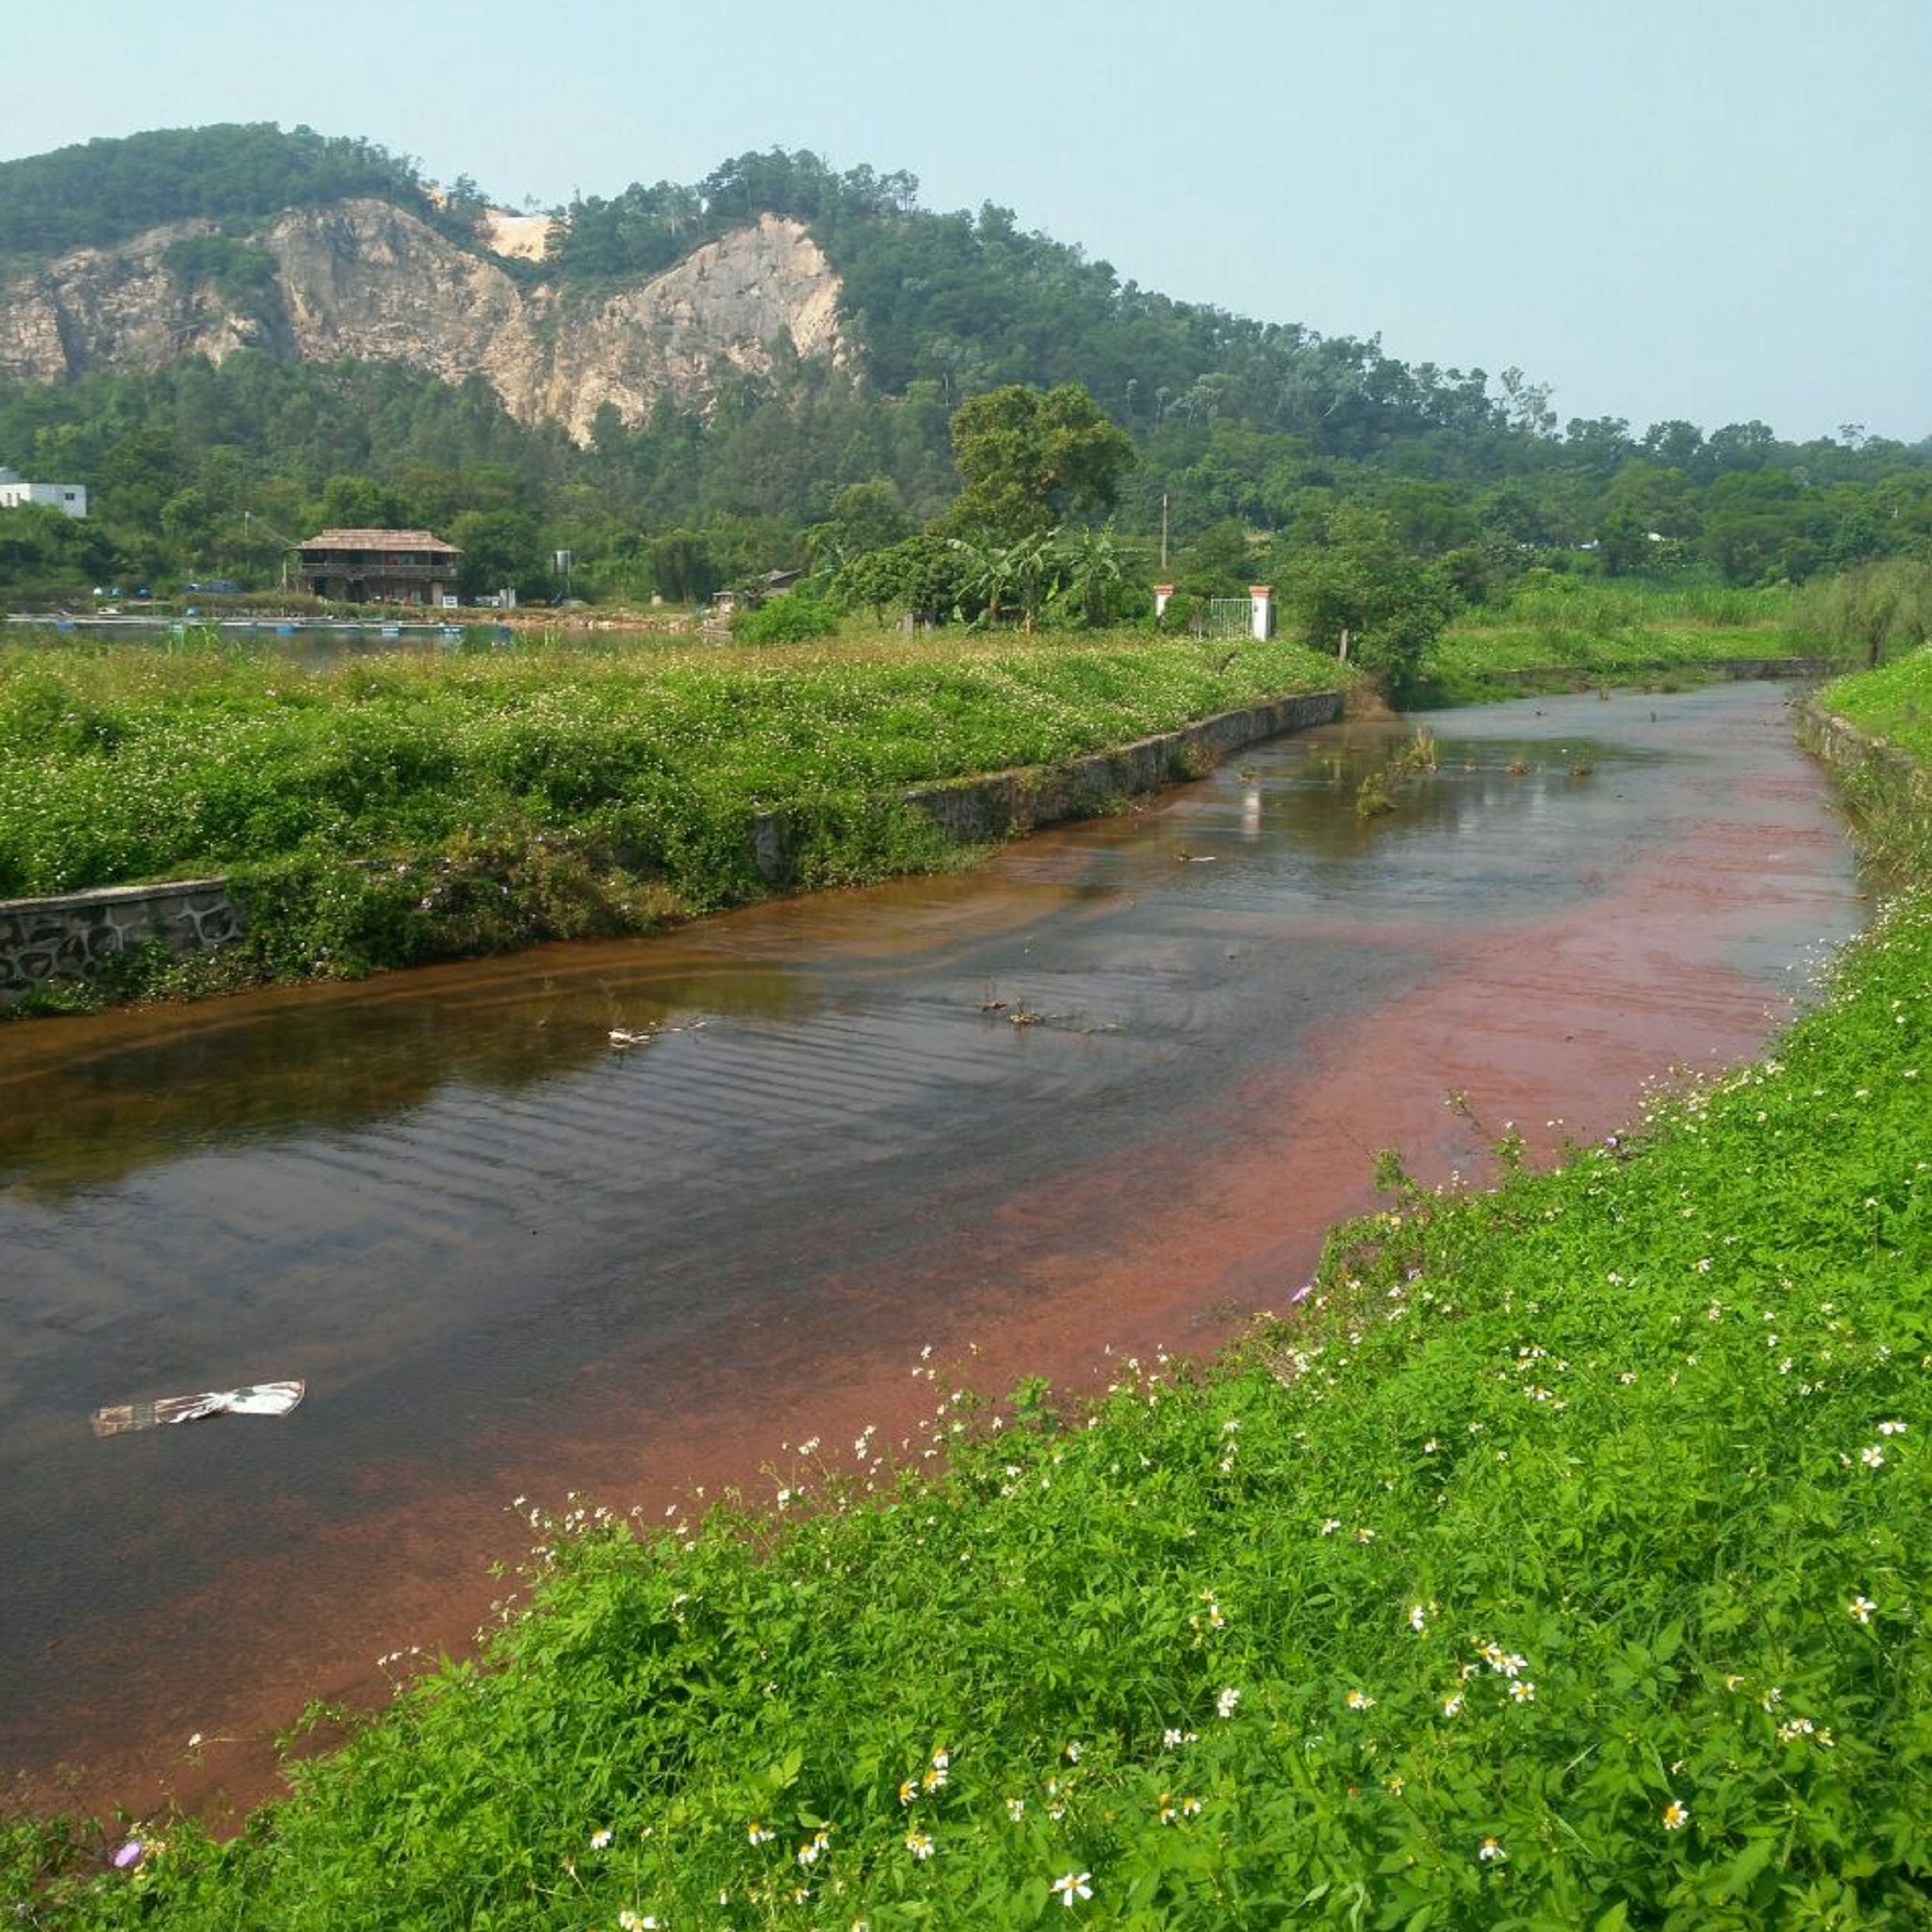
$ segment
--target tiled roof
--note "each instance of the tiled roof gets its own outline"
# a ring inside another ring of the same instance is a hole
[[[420,530],[350,529],[327,529],[297,546],[305,550],[316,549],[400,551],[410,550],[461,555],[461,550]]]

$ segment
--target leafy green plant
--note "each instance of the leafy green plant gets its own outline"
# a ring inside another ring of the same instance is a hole
[[[836,636],[839,628],[837,616],[816,599],[800,590],[773,596],[750,608],[735,613],[731,622],[731,636],[739,642],[757,644],[805,642]]]
[[[204,285],[212,286],[233,307],[253,313],[267,300],[276,286],[278,270],[274,257],[261,247],[218,233],[184,237],[169,243],[162,253],[162,265],[185,293]]]

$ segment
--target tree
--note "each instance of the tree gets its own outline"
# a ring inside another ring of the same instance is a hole
[[[464,596],[471,600],[509,586],[524,601],[547,595],[550,582],[550,557],[543,544],[534,521],[525,513],[510,510],[471,510],[463,511],[452,522],[450,540],[464,552],[459,577]]]
[[[988,623],[996,626],[1001,622],[1004,603],[1012,588],[1016,549],[993,540],[949,539],[967,597],[983,610]]]
[[[954,410],[949,429],[956,463],[966,486],[955,508],[955,520],[963,528],[981,530],[1006,543],[1043,533],[1073,516],[1107,510],[1114,503],[1121,480],[1136,460],[1131,442],[1078,384],[1067,383],[1045,392],[1015,383],[974,397]]]
[[[213,528],[213,513],[203,490],[190,487],[171,496],[162,510],[161,526],[177,565],[192,570],[203,563]]]
[[[1702,523],[1694,486],[1681,470],[1661,468],[1638,458],[1623,465],[1605,492],[1596,532],[1606,574],[1618,576],[1682,555],[1682,545],[1696,537]]]
[[[1200,596],[1236,596],[1256,580],[1256,565],[1246,529],[1237,519],[1225,519],[1205,529],[1179,552],[1173,577],[1180,590]]]
[[[26,503],[0,510],[0,597],[11,590],[21,593],[69,594],[118,574],[119,565],[113,545],[97,522],[71,517],[52,506]]]
[[[324,487],[319,514],[323,526],[332,529],[376,529],[397,527],[396,505],[390,493],[371,476],[344,474],[330,476]]]
[[[1652,424],[1642,439],[1644,456],[1662,468],[1689,471],[1700,463],[1704,451],[1704,439],[1700,428],[1682,419],[1673,419]]]
[[[1445,624],[1456,598],[1441,571],[1404,553],[1384,512],[1358,504],[1343,504],[1335,512],[1323,543],[1298,553],[1289,574],[1288,596],[1315,648],[1339,651],[1344,631],[1349,636],[1351,659],[1382,681],[1391,696],[1398,697],[1416,681],[1423,656]]]
[[[1436,555],[1474,542],[1476,528],[1466,490],[1454,484],[1401,478],[1387,485],[1376,500],[1391,518],[1397,539],[1406,550],[1418,554]]]
[[[1498,381],[1503,397],[1503,407],[1510,424],[1524,436],[1547,437],[1554,436],[1557,419],[1556,411],[1550,406],[1551,385],[1527,381],[1521,368],[1513,366],[1503,370]]]
[[[1779,450],[1774,432],[1762,422],[1755,419],[1744,423],[1727,424],[1712,432],[1704,451],[1711,466],[1719,472],[1762,470],[1774,462]]]
[[[1003,566],[1009,579],[1019,593],[1022,629],[1029,634],[1035,629],[1043,604],[1056,587],[1061,556],[1058,528],[1025,535],[1006,549]]]
[[[835,568],[866,554],[899,543],[913,534],[915,524],[902,505],[896,489],[888,478],[879,477],[848,485],[833,496],[829,516],[808,533],[808,543],[815,562]]]
[[[660,591],[674,602],[696,603],[710,596],[721,581],[720,572],[704,534],[693,529],[676,529],[663,533],[649,544],[648,555],[652,574]]]
[[[888,548],[869,551],[843,566],[833,581],[836,596],[849,607],[867,606],[879,619],[893,610],[923,614],[936,621],[943,620],[969,596],[968,562],[959,546],[931,532],[917,534]]]
[[[1129,591],[1129,570],[1125,552],[1111,525],[1078,530],[1063,538],[1061,562],[1062,576],[1052,601],[1076,614],[1079,623],[1094,629],[1118,620]]]
[[[1718,476],[1707,494],[1702,549],[1731,584],[1748,584],[1786,579],[1795,583],[1812,574],[1822,557],[1822,508],[1789,472],[1775,469],[1733,469]]]
[[[1614,474],[1635,452],[1628,420],[1607,416],[1593,419],[1572,418],[1566,426],[1563,441],[1566,457],[1572,465],[1596,471],[1606,476]]]

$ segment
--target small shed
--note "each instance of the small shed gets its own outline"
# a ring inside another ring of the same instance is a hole
[[[297,545],[297,572],[302,585],[317,596],[347,602],[437,605],[454,591],[463,551],[422,530],[330,529]]]

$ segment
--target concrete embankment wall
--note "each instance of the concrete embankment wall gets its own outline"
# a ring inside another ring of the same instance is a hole
[[[0,1004],[52,979],[88,979],[135,944],[153,941],[183,955],[223,945],[241,932],[242,920],[222,878],[103,889],[56,897],[0,901]]]
[[[1081,756],[1061,765],[1021,768],[910,790],[902,795],[902,803],[928,818],[951,842],[966,843],[990,842],[1112,810],[1123,800],[1172,783],[1202,776],[1231,753],[1262,740],[1332,722],[1342,715],[1342,696],[1337,690],[1279,699],[1236,710],[1113,749]],[[754,851],[760,873],[770,884],[783,885],[793,876],[794,827],[783,811],[758,815],[753,831]]]
[[[1339,691],[1280,699],[1231,711],[1119,749],[1081,757],[1062,766],[1027,768],[912,790],[903,803],[929,817],[949,839],[964,843],[990,841],[1108,810],[1123,799],[1181,779],[1199,776],[1231,752],[1262,739],[1336,719],[1342,708]],[[134,944],[156,941],[182,956],[219,946],[240,936],[244,916],[222,878],[105,889],[53,897],[0,901],[0,1007],[51,980],[87,980]],[[765,812],[754,818],[749,834],[758,870],[769,883],[783,886],[793,876],[786,815]]]
[[[1814,696],[1799,708],[1796,724],[1800,741],[1836,774],[1849,798],[1864,807],[1881,802],[1932,811],[1932,771],[1897,747],[1869,734],[1824,708]]]
[[[1633,672],[1649,672],[1658,676],[1702,675],[1735,681],[1765,679],[1809,679],[1838,676],[1860,667],[1854,661],[1818,657],[1741,656],[1698,660],[1636,662],[1609,671],[1580,665],[1553,664],[1549,666],[1497,669],[1479,674],[1483,683],[1547,687],[1569,679],[1580,687],[1622,679]]]

